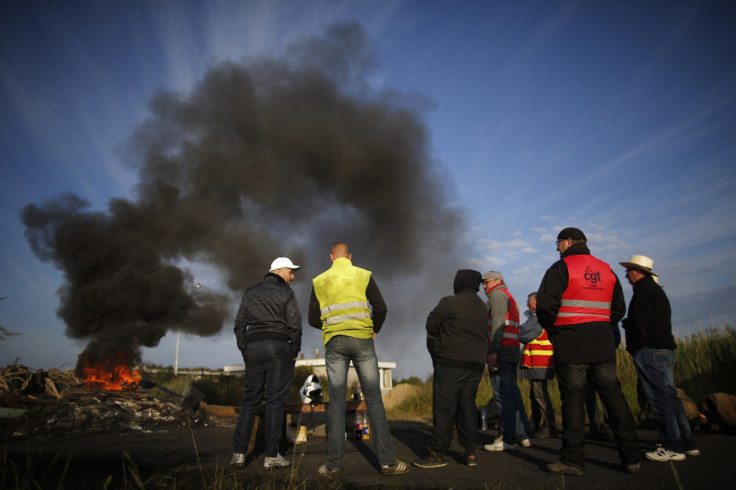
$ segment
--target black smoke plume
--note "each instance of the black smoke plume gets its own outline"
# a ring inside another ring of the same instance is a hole
[[[327,255],[333,242],[346,241],[359,259],[356,264],[373,270],[380,286],[418,275],[444,261],[453,266],[453,244],[463,226],[460,214],[446,204],[451,186],[431,154],[429,136],[421,114],[431,104],[420,96],[372,88],[367,80],[377,64],[374,49],[360,26],[340,24],[328,28],[324,36],[302,40],[283,58],[220,63],[212,68],[190,93],[161,91],[150,102],[151,117],[136,128],[127,148],[141,176],[131,199],[112,199],[106,212],[91,211],[82,199],[66,193],[40,205],[28,204],[21,212],[29,243],[39,259],[51,262],[65,274],[57,312],[66,324],[68,337],[91,340],[83,356],[107,356],[122,349],[134,360],[140,360],[139,346],[155,346],[170,328],[205,336],[214,334],[233,319],[233,294],[261,280],[273,257],[287,255],[311,276],[329,266]],[[228,292],[194,294],[191,274],[181,266],[182,259],[213,265],[224,275]],[[427,311],[418,315],[421,324]]]

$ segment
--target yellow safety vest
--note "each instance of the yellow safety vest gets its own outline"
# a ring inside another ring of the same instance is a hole
[[[361,268],[353,266],[350,260],[342,257],[334,260],[331,268],[313,279],[314,291],[320,306],[322,325],[322,336],[325,346],[335,335],[342,335],[364,339],[371,338],[373,333],[373,324],[370,305],[366,297],[366,289],[370,280],[371,272]]]

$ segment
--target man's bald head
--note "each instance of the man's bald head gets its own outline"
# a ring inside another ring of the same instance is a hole
[[[346,258],[351,261],[351,254],[349,253],[349,249],[347,244],[343,242],[336,242],[332,247],[330,255],[331,260],[333,261],[338,258]]]

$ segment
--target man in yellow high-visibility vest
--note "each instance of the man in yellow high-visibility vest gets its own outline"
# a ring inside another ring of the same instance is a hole
[[[408,472],[408,466],[403,462],[395,459],[395,452],[382,399],[378,366],[374,345],[374,340],[386,317],[387,307],[370,271],[352,265],[352,256],[346,243],[339,242],[332,246],[330,256],[332,266],[313,280],[313,287],[310,299],[308,319],[311,326],[322,330],[329,387],[328,391],[330,399],[327,428],[328,451],[326,464],[320,467],[319,474],[328,478],[338,475],[345,456],[345,419],[348,369],[352,361],[358,376],[370,419],[374,443],[382,474],[393,475]]]

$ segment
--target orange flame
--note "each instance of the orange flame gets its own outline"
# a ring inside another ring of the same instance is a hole
[[[137,385],[141,378],[141,376],[139,372],[130,368],[127,360],[122,352],[114,358],[91,364],[85,356],[84,360],[83,373],[86,378],[86,384],[98,386],[105,390],[116,391],[121,391],[132,385]]]

